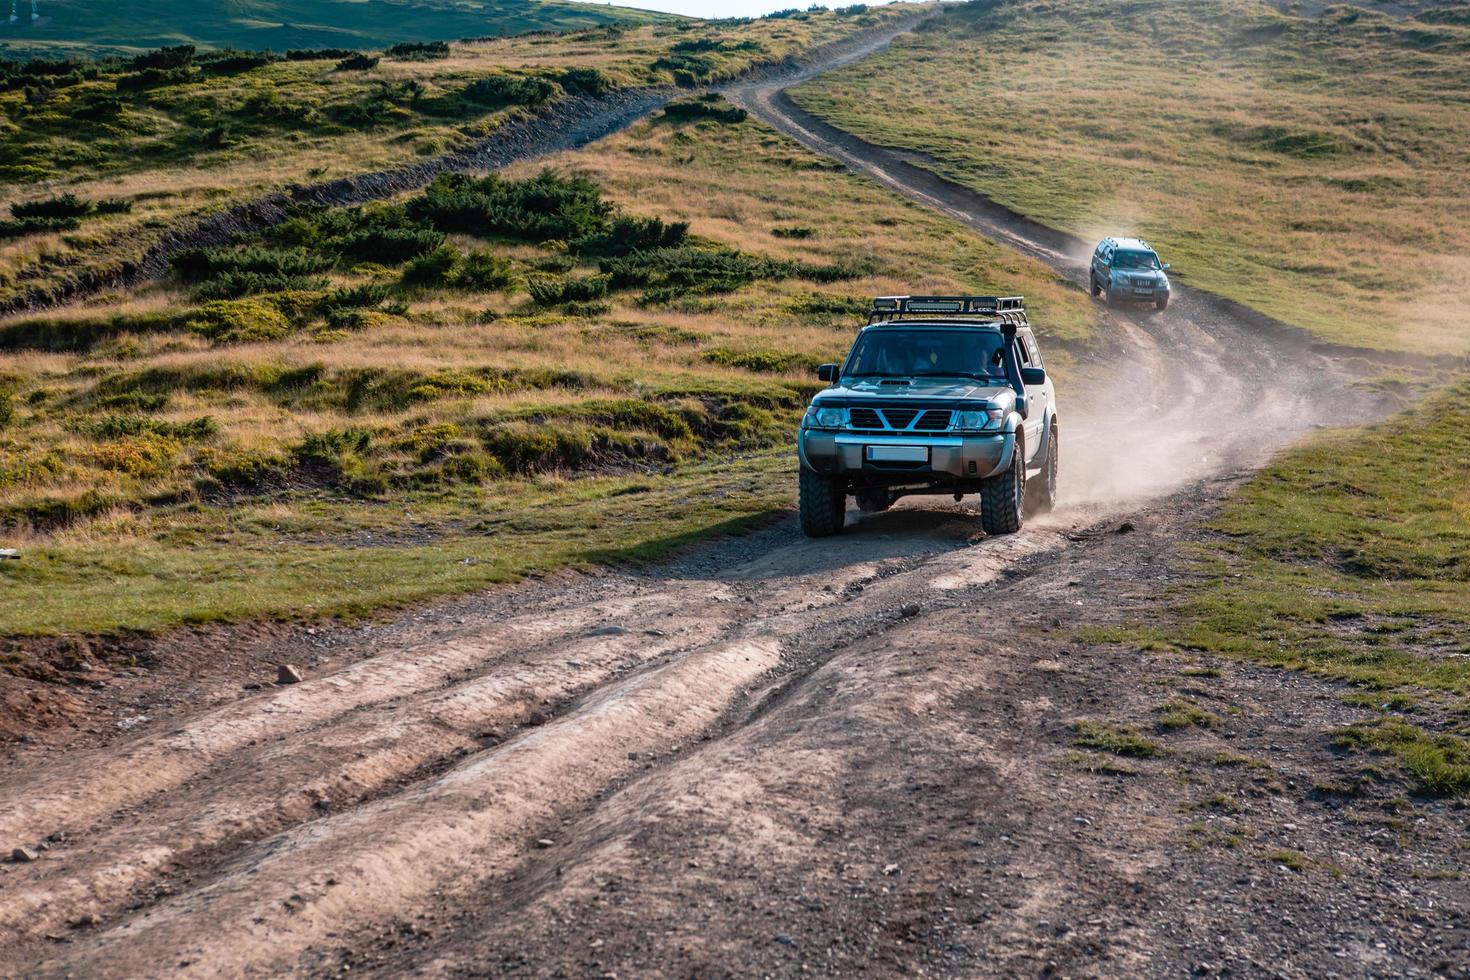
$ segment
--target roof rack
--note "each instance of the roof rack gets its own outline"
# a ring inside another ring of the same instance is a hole
[[[1023,298],[1019,296],[884,296],[875,298],[868,316],[868,324],[918,317],[947,319],[958,318],[980,318],[1005,322],[1023,326],[1028,324]]]

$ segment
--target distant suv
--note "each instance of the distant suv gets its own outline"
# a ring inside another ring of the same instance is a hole
[[[1169,267],[1146,242],[1140,239],[1109,237],[1100,242],[1093,254],[1090,266],[1090,292],[1095,297],[1105,296],[1109,305],[1124,302],[1152,303],[1160,312],[1166,309],[1170,298],[1170,284],[1165,272]]]
[[[815,395],[801,425],[798,442],[800,465],[800,523],[808,537],[828,536],[842,531],[849,494],[863,511],[883,511],[902,496],[918,494],[980,494],[982,528],[992,536],[1019,531],[1026,516],[1051,510],[1055,498],[1058,460],[1058,425],[1053,385],[1045,369],[1020,297],[970,296],[891,296],[875,298],[867,324],[859,333],[843,365],[821,364],[817,375],[831,386]]]

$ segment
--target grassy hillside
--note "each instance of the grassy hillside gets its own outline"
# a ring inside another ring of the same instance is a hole
[[[11,206],[12,221],[0,214],[0,297],[95,270],[116,268],[182,219],[287,185],[343,177],[400,165],[472,144],[504,123],[567,97],[645,85],[702,84],[731,76],[758,63],[775,63],[812,45],[832,41],[909,11],[887,6],[869,14],[845,16],[830,12],[729,24],[680,23],[451,45],[435,49],[391,50],[359,60],[321,49],[287,59],[174,50],[79,67],[57,63],[10,72],[0,89],[0,207]],[[49,221],[19,221],[13,207],[47,201],[60,194],[117,206]]]
[[[1400,20],[1347,6],[1331,7],[1320,20],[1285,16],[1259,0],[1138,1],[1102,5],[1087,0],[977,0],[930,23],[911,41],[798,89],[801,105],[866,138],[927,153],[929,166],[1026,214],[1091,240],[1108,233],[1143,234],[1162,251],[1181,280],[1220,293],[1337,342],[1429,352],[1470,353],[1464,310],[1470,293],[1470,199],[1463,191],[1470,165],[1470,25],[1456,8],[1426,8],[1419,19]]]
[[[721,103],[693,102],[584,151],[492,181],[449,180],[381,207],[303,211],[271,235],[183,259],[169,282],[45,320],[0,322],[0,546],[20,547],[24,559],[0,564],[0,619],[7,634],[154,627],[225,618],[353,612],[484,585],[542,567],[640,556],[774,512],[794,497],[793,430],[814,382],[812,366],[843,354],[871,294],[901,290],[1026,292],[1040,330],[1057,340],[1085,335],[1094,314],[1087,298],[1046,271],[815,156]]]
[[[227,0],[211,3],[153,0],[147,3],[121,3],[114,0],[42,0],[43,21],[32,25],[27,14],[19,25],[0,24],[0,40],[10,48],[10,56],[134,52],[168,45],[191,44],[202,47],[284,51],[295,48],[380,48],[400,42],[449,41],[468,37],[503,36],[541,30],[557,31],[580,30],[615,23],[642,23],[675,18],[633,9],[553,0],[332,0]]]

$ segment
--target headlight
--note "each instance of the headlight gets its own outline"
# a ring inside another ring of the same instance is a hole
[[[811,406],[806,414],[804,421],[805,425],[823,428],[839,428],[844,427],[848,424],[849,416],[848,408],[840,408]]]
[[[991,408],[983,411],[961,411],[956,413],[954,427],[961,430],[981,431],[999,427],[1004,417],[1005,411],[1000,408]]]

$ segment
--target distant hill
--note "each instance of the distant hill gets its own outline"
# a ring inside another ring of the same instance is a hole
[[[202,47],[282,50],[312,47],[378,48],[401,41],[453,40],[463,37],[516,34],[529,31],[582,29],[618,22],[646,22],[668,16],[626,8],[555,0],[40,0],[40,20],[32,24],[29,0],[20,0],[19,23],[5,24],[5,12],[0,8],[0,39],[11,57],[71,51],[84,52],[131,51],[185,43]]]

